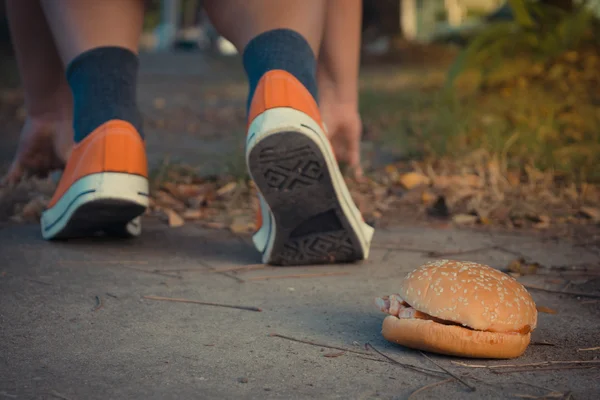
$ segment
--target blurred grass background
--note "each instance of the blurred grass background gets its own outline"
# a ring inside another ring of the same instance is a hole
[[[399,1],[365,1],[364,47],[383,36],[392,38],[385,54],[364,55],[361,97],[361,111],[365,124],[380,144],[402,152],[405,156],[419,159],[447,157],[459,159],[475,151],[485,151],[500,158],[507,168],[522,168],[526,165],[546,171],[552,171],[562,178],[592,182],[600,182],[600,25],[597,12],[600,8],[599,1],[545,0],[511,0],[492,14],[475,9],[468,12],[469,21],[479,21],[463,29],[450,29],[434,37],[427,43],[413,43],[404,37],[398,26]],[[5,18],[3,13],[0,20],[0,84],[5,88],[18,86],[19,81],[12,54]],[[160,23],[159,0],[150,0],[144,28],[150,32]],[[403,85],[373,83],[393,80],[395,75],[412,76],[412,83]],[[371,68],[379,64],[386,64],[386,72]],[[448,16],[438,10],[435,19],[442,20]],[[446,54],[458,54],[449,58]]]

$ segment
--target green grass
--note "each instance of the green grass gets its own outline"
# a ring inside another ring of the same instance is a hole
[[[458,95],[443,95],[441,91],[424,91],[416,87],[385,91],[364,89],[361,96],[361,111],[366,124],[375,128],[382,145],[401,150],[407,155],[420,158],[434,158],[447,157],[459,159],[477,150],[484,150],[490,154],[499,156],[507,167],[520,168],[526,165],[543,170],[550,170],[573,179],[600,182],[600,105],[593,103],[568,81],[566,90],[558,90],[556,85],[550,87],[546,84],[530,84],[525,82],[502,89],[498,88],[488,92],[463,91]]]

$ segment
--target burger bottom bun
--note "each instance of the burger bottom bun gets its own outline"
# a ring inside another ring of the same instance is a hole
[[[530,342],[531,334],[503,333],[477,331],[453,325],[444,325],[430,320],[412,319],[400,319],[394,316],[388,316],[383,320],[382,334],[386,340],[411,348],[448,355],[475,358],[509,359],[518,357],[523,354]]]

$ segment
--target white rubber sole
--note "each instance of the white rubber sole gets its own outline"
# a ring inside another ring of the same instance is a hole
[[[266,147],[260,150],[264,153],[272,148],[285,148],[278,161],[273,161],[274,168],[278,168],[300,151],[313,156],[318,162],[312,163],[322,169],[329,179],[325,181],[319,178],[313,182],[327,182],[325,183],[314,183],[317,187],[317,194],[320,184],[326,190],[333,189],[331,192],[337,199],[323,199],[323,203],[332,200],[338,216],[347,223],[347,231],[356,236],[356,240],[349,241],[345,239],[349,246],[360,246],[354,257],[359,253],[361,259],[368,259],[374,229],[363,221],[362,216],[352,199],[326,137],[320,126],[310,117],[303,112],[290,108],[275,108],[266,111],[254,119],[249,127],[246,150],[246,161],[249,171],[259,190],[259,201],[263,218],[262,226],[252,238],[256,247],[263,255],[263,262],[270,263],[280,256],[273,254],[273,249],[278,237],[278,227],[290,225],[283,222],[287,214],[294,212],[292,208],[281,208],[289,211],[279,211],[280,216],[272,212],[272,206],[265,199],[270,197],[263,192],[272,190],[264,176],[259,176],[258,158],[263,157],[252,153],[258,147]],[[271,202],[281,206],[283,201],[294,207],[294,202],[302,201],[302,197],[309,189],[288,187],[284,190],[277,189],[276,195],[271,191]],[[300,263],[317,263],[326,262],[313,251],[306,249],[307,255],[298,259]],[[276,144],[276,135],[286,135],[283,143]],[[305,204],[313,199],[307,198]],[[289,171],[293,175],[298,171]],[[303,204],[297,204],[299,210]],[[321,252],[328,252],[323,247]],[[298,143],[294,149],[293,142]],[[305,170],[304,174],[311,171]],[[284,200],[280,201],[282,195]]]
[[[86,176],[80,179],[71,186],[53,207],[43,212],[41,219],[41,231],[44,239],[60,239],[93,235],[101,231],[110,234],[128,236],[138,236],[141,231],[141,223],[139,217],[149,205],[149,188],[147,178],[138,175],[110,172],[104,172]]]

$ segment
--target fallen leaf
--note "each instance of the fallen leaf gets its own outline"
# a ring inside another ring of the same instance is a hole
[[[551,308],[546,307],[537,305],[536,308],[538,312],[542,313],[553,314],[557,314],[557,311]]]
[[[452,221],[457,224],[460,225],[470,225],[474,224],[478,221],[478,217],[474,215],[464,214],[457,214],[452,217]]]
[[[537,263],[529,263],[525,260],[521,258],[514,260],[510,262],[508,266],[508,270],[514,273],[521,275],[531,275],[536,274],[538,270],[541,265]]]
[[[183,218],[187,220],[193,220],[200,219],[204,216],[202,210],[196,209],[186,209],[182,215]]]
[[[41,196],[37,196],[26,204],[21,211],[21,216],[24,220],[31,221],[37,220],[40,218],[43,211],[46,207],[48,201],[45,197]]]
[[[398,169],[393,165],[388,165],[385,167],[385,171],[387,175],[390,179],[391,180],[395,182],[398,181],[400,175]]]
[[[166,214],[168,218],[168,223],[170,227],[179,227],[185,224],[184,220],[178,213],[171,209],[165,207],[164,211]]]
[[[203,224],[206,227],[212,229],[226,229],[227,227],[227,225],[223,223],[219,222],[207,222]]]
[[[217,190],[216,192],[217,196],[221,197],[232,192],[232,191],[236,189],[237,185],[237,183],[235,182],[230,182],[225,185]]]
[[[163,190],[159,190],[154,196],[157,204],[164,207],[173,209],[177,211],[182,211],[186,209],[185,204],[180,200]]]
[[[430,191],[426,190],[422,193],[421,197],[423,204],[424,204],[428,205],[432,203],[436,200],[437,196]]]
[[[229,229],[234,233],[245,233],[249,232],[249,224],[245,218],[235,218],[233,222],[230,224]]]
[[[180,184],[177,189],[180,195],[184,198],[188,198],[192,197],[197,196],[210,190],[212,186],[197,184]]]
[[[536,218],[540,221],[533,225],[534,228],[539,229],[545,229],[549,227],[550,227],[550,217],[546,215],[540,215]]]
[[[410,172],[399,176],[398,181],[407,189],[412,189],[419,186],[428,185],[430,182],[430,178],[420,173],[414,172]]]
[[[579,213],[585,217],[593,220],[594,221],[600,221],[600,209],[593,207],[589,207],[585,206],[580,208]]]
[[[506,177],[508,181],[511,186],[516,187],[520,185],[521,183],[521,177],[520,172],[516,171],[509,171],[506,175]]]

